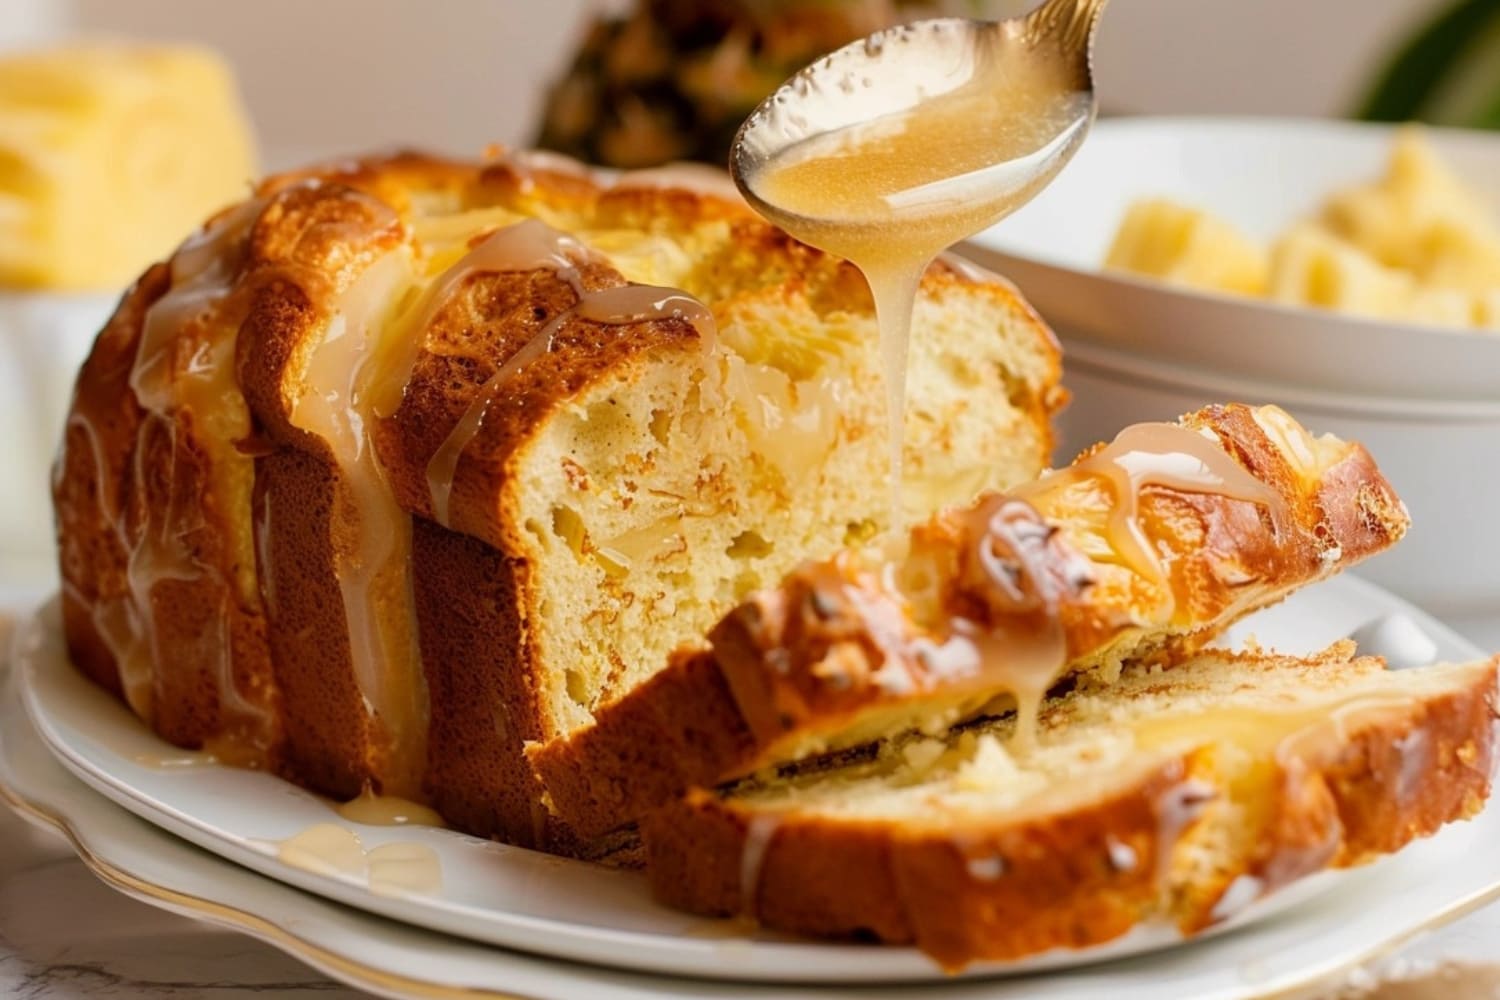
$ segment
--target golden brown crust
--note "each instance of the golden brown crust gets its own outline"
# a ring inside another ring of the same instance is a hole
[[[769,928],[822,937],[871,938],[890,944],[917,944],[950,970],[979,959],[1012,959],[1058,947],[1088,947],[1125,933],[1150,910],[1158,893],[1151,864],[1118,865],[1123,846],[1142,859],[1156,858],[1161,831],[1160,802],[1183,778],[1182,760],[1159,761],[1110,794],[1069,811],[1014,824],[959,824],[902,830],[883,820],[833,819],[793,813],[755,827],[755,817],[709,791],[697,790],[649,815],[641,824],[654,896],[670,906],[712,916],[746,915]],[[742,897],[741,880],[750,872],[756,883],[753,901]],[[746,850],[764,849],[758,864],[746,864]]]
[[[396,210],[374,195],[346,184],[309,178],[293,185],[277,179],[262,186],[265,205],[252,228],[247,279],[242,283],[251,293],[244,320],[238,327],[235,346],[238,385],[261,427],[273,441],[328,456],[328,447],[320,438],[293,425],[290,418],[300,392],[303,367],[340,295],[380,255],[401,242],[404,230]]]
[[[262,460],[265,493],[282,524],[267,575],[297,627],[278,630],[276,656],[292,707],[284,770],[328,794],[346,798],[379,781],[386,750],[354,680],[336,554],[353,552],[349,488],[326,441],[291,423],[303,367],[330,308],[375,259],[405,238],[400,214],[416,193],[465,201],[512,172],[496,167],[482,170],[407,153],[387,159],[336,164],[278,180],[253,244],[260,285],[238,339],[242,389],[279,454]],[[372,436],[396,500],[419,518],[433,515],[426,466],[496,369],[578,299],[573,288],[548,269],[522,274],[475,273],[423,329],[415,363],[396,414],[377,422]],[[602,329],[596,324],[566,322],[552,336],[553,348],[525,367],[496,398],[455,472],[451,523],[494,545],[503,543],[510,507],[495,486],[512,480],[505,463],[567,399],[660,342],[697,338],[688,323],[668,321]],[[541,718],[535,681],[525,681],[528,661],[523,652],[498,647],[498,637],[517,635],[507,621],[528,612],[525,581],[503,572],[481,590],[454,590],[452,579],[480,580],[497,563],[496,554],[469,545],[438,560],[414,551],[412,570],[415,595],[446,594],[446,603],[429,603],[428,629],[417,628],[424,661],[439,654],[439,665],[424,667],[429,684],[475,662],[495,664],[508,697],[506,709],[517,717],[508,739],[529,738]],[[517,748],[494,736],[457,747],[447,737],[463,720],[442,714],[463,706],[446,698],[436,711],[425,786],[454,823],[478,833],[542,846],[546,824],[534,823],[536,791]],[[575,203],[598,195],[594,181],[552,173],[513,193]],[[452,784],[465,769],[444,756],[481,751],[492,779],[472,787]],[[588,291],[625,284],[618,272],[595,260],[580,264],[580,285]],[[448,628],[437,608],[450,616],[465,609],[502,618],[490,632]],[[473,641],[462,647],[454,632]]]
[[[559,826],[540,805],[540,791],[521,759],[522,740],[535,739],[540,730],[539,693],[526,668],[528,634],[515,594],[523,592],[529,567],[476,540],[419,519],[414,526],[413,552],[416,611],[432,719],[428,737],[427,792],[434,807],[457,829],[489,832],[513,844],[558,848]]]
[[[238,383],[258,425],[264,453],[256,459],[253,509],[263,522],[257,569],[264,591],[273,597],[270,638],[272,658],[283,695],[286,745],[273,767],[282,774],[335,798],[350,798],[381,781],[385,737],[369,714],[351,666],[348,626],[341,596],[337,553],[350,545],[349,488],[326,441],[292,423],[301,371],[338,293],[353,284],[374,259],[400,242],[403,228],[395,211],[375,195],[352,186],[362,180],[352,166],[337,177],[276,178],[261,187],[266,203],[252,230],[246,286],[252,293],[235,341]]]
[[[1475,816],[1486,801],[1496,760],[1497,657],[1489,660],[1489,670],[1473,686],[1425,699],[1362,726],[1343,739],[1324,737],[1290,760],[1281,761],[1279,807],[1261,851],[1251,861],[1247,870],[1272,888],[1321,867],[1312,860],[1320,857],[1330,867],[1352,867],[1396,851],[1413,840],[1429,836],[1446,823]],[[1336,844],[1305,829],[1310,816],[1324,820],[1323,829],[1336,826],[1341,832]],[[1291,848],[1313,848],[1298,855]],[[1333,814],[1323,814],[1325,801]]]
[[[711,652],[707,650],[680,650],[667,667],[599,714],[600,722],[564,738],[529,745],[527,759],[548,794],[549,808],[579,830],[595,836],[642,816],[653,806],[665,803],[694,785],[712,786],[725,779],[725,762],[754,760],[759,749]]]
[[[1191,934],[1233,915],[1219,905],[1228,887],[1241,875],[1258,879],[1266,892],[1323,868],[1348,866],[1397,849],[1446,823],[1472,815],[1488,795],[1495,754],[1496,657],[1459,687],[1359,721],[1293,754],[1267,754],[1269,811],[1249,846],[1207,889],[1176,898],[1165,881],[1175,845],[1192,827],[1167,814],[1181,807],[1183,789],[1203,800],[1229,794],[1206,749],[1153,761],[1143,753],[1136,770],[1090,801],[1022,818],[989,820],[938,815],[903,820],[862,818],[795,809],[758,810],[721,793],[696,789],[643,819],[641,826],[654,893],[664,903],[708,916],[745,914],[772,928],[822,937],[873,937],[892,944],[916,944],[951,971],[975,961],[1013,959],[1059,947],[1086,947],[1116,938],[1150,916],[1167,916]],[[741,880],[748,874],[756,883],[753,901],[741,897]]]
[[[968,962],[978,946],[988,952],[984,957],[1016,958],[1060,947],[1081,948],[1107,941],[1128,931],[1149,910],[1155,891],[1155,873],[1151,861],[1162,847],[1161,803],[1179,781],[1175,761],[1141,773],[1130,793],[1107,798],[1076,811],[1042,818],[1014,829],[987,831],[960,843],[949,837],[927,835],[893,849],[892,863],[899,899],[903,900],[913,932],[911,939],[947,968],[955,969]],[[1007,869],[992,879],[987,865],[998,860]],[[1125,853],[1146,863],[1120,864]]]
[[[130,589],[125,574],[127,555],[122,534],[133,478],[131,459],[142,413],[127,385],[135,356],[144,312],[164,291],[170,278],[165,265],[150,268],[125,295],[81,369],[54,480],[60,567],[63,581],[62,610],[74,662],[96,682],[124,697],[118,666],[93,611],[99,605],[124,599]]]
[[[169,268],[158,264],[128,292],[80,372],[53,485],[64,590],[63,616],[72,651],[87,674],[122,696],[170,742],[189,747],[211,746],[227,760],[262,767],[277,757],[282,737],[277,689],[267,645],[265,617],[253,573],[245,573],[242,512],[225,486],[226,468],[238,458],[237,442],[207,442],[202,415],[185,409],[156,414],[141,405],[131,385],[148,312],[170,288]],[[205,317],[190,317],[163,363],[180,371],[214,335]],[[163,517],[179,516],[169,538],[164,536]]]
[[[907,704],[906,725],[919,723],[924,706],[970,693],[996,693],[994,677],[972,674],[952,677],[910,643],[895,651],[857,621],[830,638],[828,626],[801,612],[819,586],[812,571],[797,571],[778,590],[761,593],[728,614],[711,632],[713,669],[698,658],[680,658],[663,675],[596,714],[596,724],[530,750],[529,755],[561,816],[582,830],[600,832],[637,819],[663,800],[662,792],[720,783],[784,758],[790,747],[817,749],[807,738],[836,734],[868,713]],[[1230,496],[1147,485],[1141,495],[1140,527],[1167,564],[1172,610],[1161,618],[1162,583],[1120,562],[1093,560],[1087,569],[1094,585],[1064,600],[1059,610],[1069,662],[1079,662],[1119,642],[1136,657],[1188,652],[1242,615],[1393,544],[1406,530],[1406,511],[1363,447],[1342,444],[1334,462],[1304,470],[1268,436],[1249,407],[1232,405],[1205,409],[1182,419],[1183,426],[1212,431],[1223,450],[1282,498],[1280,514]],[[1083,482],[1076,493],[1045,494],[1032,500],[1076,550],[1104,537],[1095,515],[1108,509],[1108,498]],[[914,531],[913,550],[951,551],[962,534],[958,516],[941,516]],[[720,720],[725,736],[713,745],[689,749],[685,737],[703,716]],[[666,773],[643,774],[635,746],[646,743],[673,750],[661,754]],[[1073,572],[1065,552],[1052,559],[1058,574]]]
[[[150,677],[153,726],[173,743],[194,747],[220,739],[223,752],[238,742],[217,717],[221,691],[200,645],[227,616],[239,692],[265,705],[270,732],[253,737],[265,755],[246,760],[340,798],[380,781],[382,742],[353,675],[335,553],[350,546],[347,484],[326,441],[292,423],[308,357],[338,299],[378,257],[407,238],[403,217],[415,198],[448,198],[456,209],[512,184],[514,196],[576,202],[599,197],[597,181],[549,173],[518,182],[516,172],[399,153],[387,157],[330,164],[270,179],[260,186],[246,222],[242,255],[223,278],[232,302],[204,314],[234,338],[235,381],[252,416],[249,479],[228,484],[214,476],[217,441],[186,406],[173,411],[174,432],[154,431],[130,386],[147,310],[173,286],[168,266],[151,269],[128,295],[82,371],[57,483],[65,620],[73,655],[93,680],[123,696],[119,638],[101,635],[101,626],[149,636],[154,654],[133,669]],[[555,275],[538,271],[519,282],[513,276],[481,275],[433,323],[404,408],[376,435],[390,478],[419,513],[428,510],[425,465],[492,369],[536,332],[534,309],[561,310]],[[561,331],[557,347],[517,379],[516,398],[533,411],[522,420],[488,420],[473,453],[482,460],[513,451],[541,424],[544,410],[655,344],[697,338],[687,324],[669,321],[600,335],[583,323]],[[540,812],[532,776],[518,748],[490,739],[491,767],[507,780],[454,789],[446,759],[429,782],[474,831],[544,844],[528,817]],[[214,569],[197,578],[151,580],[149,624],[131,623],[130,560],[140,543],[142,510],[192,503],[211,523],[191,536],[194,559]],[[472,593],[454,594],[447,580],[480,576],[494,566],[495,552],[471,545],[463,553],[415,560],[419,593],[446,593],[448,613],[475,605]],[[258,591],[231,603],[223,587],[242,569],[220,541],[252,530],[263,536],[255,553]],[[452,371],[433,361],[457,331],[472,341],[488,368],[454,390]],[[461,468],[455,510],[489,507],[468,520],[498,522],[500,504]],[[525,583],[502,574],[489,583],[488,607],[523,608]],[[447,663],[467,667],[496,643],[469,633],[470,647],[434,639]],[[516,737],[532,735],[539,713],[533,683],[529,699],[515,697]],[[584,270],[587,288],[624,284],[613,269],[596,264]],[[510,650],[499,672],[526,687],[525,658]],[[593,852],[552,821],[561,849]],[[458,754],[447,728],[439,727],[438,753]],[[447,406],[442,412],[425,412],[422,403],[437,394]],[[630,196],[617,212],[653,210]],[[137,479],[137,468],[171,473]],[[510,308],[498,308],[496,291],[504,291]]]
[[[342,799],[354,798],[370,781],[371,724],[350,666],[346,626],[334,564],[332,524],[337,521],[337,478],[323,459],[296,449],[284,448],[257,460],[256,498],[261,515],[272,521],[260,554],[261,573],[274,602],[268,610],[273,627],[270,631],[271,650],[283,696],[286,743],[275,770],[326,795]]]

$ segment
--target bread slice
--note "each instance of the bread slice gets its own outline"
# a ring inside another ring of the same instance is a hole
[[[100,339],[79,380],[55,483],[67,634],[74,658],[172,741],[276,772],[341,799],[367,788],[429,801],[458,829],[566,852],[593,852],[547,811],[522,747],[586,725],[596,709],[660,669],[672,648],[697,638],[728,609],[799,562],[888,530],[887,451],[875,319],[865,282],[850,265],[790,240],[732,198],[661,175],[604,180],[574,162],[508,153],[482,165],[401,153],[272,177],[137,283]],[[1051,447],[1050,417],[1062,401],[1058,347],[1045,327],[1005,282],[937,263],[923,279],[912,344],[903,518],[1037,475]]]
[[[1497,660],[1390,672],[1378,658],[1355,658],[1348,641],[1308,659],[1213,651],[1166,671],[1134,665],[1104,692],[1075,691],[1047,701],[1036,748],[1013,753],[1014,717],[981,720],[937,738],[916,735],[882,745],[878,752],[745,781],[722,791],[695,790],[642,821],[650,878],[658,899],[704,915],[747,914],[769,927],[808,934],[917,944],[949,970],[982,959],[1012,959],[1060,947],[1082,948],[1109,940],[1150,919],[1168,919],[1189,934],[1227,918],[1251,901],[1319,870],[1361,864],[1478,811],[1488,794],[1494,750]]]
[[[152,267],[125,294],[80,371],[53,485],[59,535],[63,613],[71,659],[91,678],[119,696],[166,740],[184,747],[208,747],[227,762],[257,764],[282,740],[283,726],[257,577],[248,490],[242,487],[254,460],[234,445],[250,436],[251,420],[229,377],[193,379],[191,388],[223,397],[210,429],[204,415],[182,406],[176,416],[162,403],[171,350],[158,343],[143,347],[150,310],[173,285],[172,268],[165,264]],[[184,365],[193,357],[212,357],[213,332],[195,319],[174,338]]]
[[[1313,438],[1280,409],[1228,405],[1187,415],[1176,426],[1134,427],[1108,449],[1095,448],[1064,472],[938,516],[913,530],[909,552],[893,563],[849,553],[801,568],[732,611],[710,631],[711,649],[678,650],[666,669],[597,714],[593,723],[528,751],[555,811],[576,828],[594,835],[629,822],[694,785],[712,786],[766,766],[919,726],[940,729],[1000,696],[1028,695],[1033,704],[1062,675],[1086,672],[1107,683],[1125,660],[1165,659],[1201,644],[1233,620],[1395,543],[1408,527],[1406,511],[1363,448],[1331,437]],[[1009,499],[1046,525],[1029,554],[1001,549],[1024,566],[1017,579],[1026,599],[1006,603],[984,569],[980,547],[1001,544],[993,530]],[[1183,460],[1204,482],[1164,473]],[[1115,460],[1134,464],[1143,480],[1132,483]]]

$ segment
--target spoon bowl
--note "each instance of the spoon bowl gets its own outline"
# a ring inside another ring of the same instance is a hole
[[[782,85],[744,122],[731,149],[730,170],[742,193],[759,212],[800,236],[809,220],[863,228],[965,207],[979,228],[991,224],[1035,194],[1059,171],[1082,142],[1095,111],[1091,66],[1092,31],[1105,0],[1050,0],[1024,18],[995,22],[950,18],[922,21],[881,31],[818,60]],[[845,204],[836,195],[805,204],[778,194],[766,166],[804,159],[850,157],[852,136],[857,136],[859,158],[848,163],[853,181],[864,166],[880,173],[882,210]],[[911,148],[939,153],[912,158]]]

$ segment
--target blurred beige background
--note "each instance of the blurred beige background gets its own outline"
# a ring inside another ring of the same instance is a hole
[[[325,154],[400,143],[473,153],[491,141],[523,142],[530,136],[542,88],[561,67],[591,11],[614,5],[585,0],[0,0],[0,47],[73,31],[204,41],[223,51],[236,66],[271,167]],[[1431,0],[1115,0],[1104,19],[1098,50],[1100,92],[1107,109],[1119,112],[1179,112],[1335,114],[1342,112],[1393,38],[1437,5]]]

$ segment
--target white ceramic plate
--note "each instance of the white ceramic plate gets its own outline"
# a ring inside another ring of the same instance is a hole
[[[69,770],[126,809],[223,857],[311,892],[411,924],[534,953],[654,972],[766,981],[885,982],[942,979],[932,963],[913,949],[818,943],[764,935],[747,939],[735,925],[683,915],[652,903],[639,876],[430,828],[368,827],[342,820],[326,801],[269,775],[201,763],[186,767],[162,766],[183,755],[162,743],[112,698],[88,683],[66,662],[53,607],[40,613],[23,635],[20,663],[26,705],[42,736]],[[1440,658],[1468,659],[1477,653],[1438,623],[1366,584],[1345,577],[1241,623],[1233,635],[1254,634],[1262,644],[1293,651],[1311,651],[1373,619],[1390,613],[1407,614],[1434,638]],[[372,892],[363,877],[326,875],[287,865],[276,856],[280,842],[329,821],[357,830],[367,850],[392,842],[421,843],[438,856],[444,885],[437,892],[396,896]],[[977,965],[968,974],[1026,973],[1130,956],[1180,944],[1176,928],[1150,925],[1107,945],[1082,951],[1059,951],[1020,962]],[[1352,877],[1347,873],[1330,873],[1304,882],[1243,912],[1232,925],[1251,923]]]
[[[1099,121],[1075,158],[1046,190],[1016,214],[962,246],[962,253],[1010,277],[1071,345],[1084,340],[1149,358],[1273,383],[1347,394],[1442,402],[1449,414],[1460,401],[1492,417],[1500,365],[1500,337],[1369,319],[1169,286],[1158,281],[1100,269],[1117,228],[1130,204],[1140,197],[1163,196],[1208,210],[1264,241],[1314,209],[1329,192],[1381,174],[1393,140],[1391,126],[1299,119],[1129,118]],[[1500,207],[1500,135],[1430,128],[1430,142],[1465,179]]]
[[[30,724],[14,682],[0,684],[0,794],[27,817],[67,833],[83,861],[114,887],[160,907],[247,932],[350,984],[390,997],[500,997],[536,1000],[644,1000],[649,997],[759,1000],[786,993],[767,985],[645,975],[541,959],[464,941],[343,907],[205,853],[114,805],[66,772]],[[1500,896],[1500,809],[1490,809],[1470,823],[1456,825],[1375,868],[1345,873],[1335,891],[1232,934],[1136,958],[1026,978],[938,983],[902,988],[900,996],[941,1000],[1019,1000],[1043,993],[1055,1000],[1238,1000],[1310,990],[1388,952],[1417,934],[1460,916]],[[1469,657],[1473,650],[1434,622],[1369,586],[1348,578],[1325,585],[1317,602],[1297,601],[1265,615],[1253,628],[1263,642],[1293,630],[1314,642],[1372,617],[1405,613],[1433,637],[1443,657]],[[23,636],[22,661],[35,671],[50,627],[34,621]],[[724,967],[733,967],[757,947],[735,939],[705,942]],[[870,996],[869,987],[818,986],[815,995],[836,1000]],[[858,949],[867,960],[882,949]]]
[[[330,802],[271,775],[230,768],[168,746],[67,662],[54,603],[49,605],[21,632],[18,663],[26,706],[41,735],[65,766],[86,783],[133,813],[228,860],[322,896],[414,925],[532,953],[652,972],[774,982],[913,982],[950,979],[916,949],[825,943],[762,932],[748,933],[736,922],[693,917],[655,904],[641,875],[499,844],[439,828],[368,826],[339,817]],[[367,852],[392,843],[425,845],[436,857],[443,885],[435,891],[397,894],[373,890],[366,877],[318,872],[285,863],[278,855],[283,842],[315,826],[331,823],[356,832]],[[1184,939],[1173,925],[1144,925],[1114,941],[1086,950],[1062,949],[1019,961],[975,964],[963,976],[1030,973],[1128,957],[1179,945]],[[1252,906],[1210,931],[1216,934],[1254,922],[1318,894],[1344,877],[1342,872],[1308,878]],[[1271,636],[1292,641],[1292,635],[1274,627]],[[1346,619],[1357,625],[1368,613],[1357,612]]]

